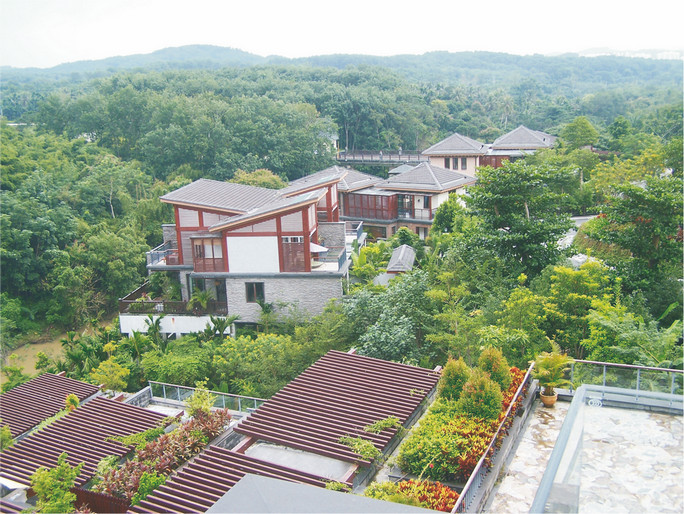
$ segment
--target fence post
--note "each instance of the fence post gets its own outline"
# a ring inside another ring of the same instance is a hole
[[[180,392],[180,387],[176,387],[177,394],[177,398],[179,402],[181,401]]]
[[[636,400],[637,402],[639,397],[640,379],[640,369],[637,369],[636,388]]]
[[[162,384],[163,390],[163,395],[164,399],[167,399],[166,393],[165,384]]]
[[[241,412],[242,412],[241,403],[241,399],[242,398],[238,397],[238,411]]]

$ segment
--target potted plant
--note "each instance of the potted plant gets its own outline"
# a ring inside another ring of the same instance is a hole
[[[207,291],[195,291],[190,299],[187,303],[187,310],[196,314],[198,314],[201,310],[206,311],[208,307],[209,303],[212,299],[211,294]]]
[[[570,369],[569,364],[575,361],[573,358],[561,352],[559,346],[556,342],[552,341],[552,351],[539,353],[534,363],[533,377],[538,379],[539,383],[542,388],[540,395],[542,402],[546,407],[550,407],[554,405],[558,395],[554,388],[572,385],[571,382],[565,378],[565,373]]]

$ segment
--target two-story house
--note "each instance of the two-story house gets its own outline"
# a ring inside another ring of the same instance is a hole
[[[172,272],[181,285],[182,303],[144,298],[142,289],[120,301],[120,323],[122,333],[130,334],[133,330],[146,331],[145,319],[149,313],[164,313],[162,333],[179,335],[204,329],[210,313],[226,316],[238,315],[241,323],[254,323],[258,321],[264,305],[292,304],[311,315],[320,313],[329,299],[343,296],[343,281],[348,277],[348,239],[362,235],[359,225],[340,221],[337,186],[347,173],[343,168],[333,167],[292,182],[287,188],[279,190],[201,179],[162,196],[161,201],[174,206],[175,224],[164,226],[164,244],[148,253],[148,272]],[[198,291],[207,291],[212,305],[188,312],[187,302]]]
[[[476,169],[480,164],[480,159],[488,152],[488,146],[485,144],[458,133],[455,133],[450,136],[426,149],[421,154],[428,157],[430,164],[447,169],[458,171],[471,177],[475,176]]]
[[[482,166],[500,167],[505,160],[513,161],[535,152],[537,150],[545,148],[552,148],[557,138],[552,135],[543,132],[530,129],[522,125],[499,137],[491,144],[482,143],[457,133],[453,134],[423,151],[422,155],[428,157],[429,163],[449,169],[456,170],[468,175],[475,176],[476,168]]]
[[[415,232],[423,239],[427,236],[436,210],[441,204],[447,201],[451,193],[464,193],[467,186],[475,183],[476,179],[470,175],[441,167],[427,162],[418,165],[385,180],[350,169],[344,180],[339,184],[341,219],[349,221],[362,221],[364,230],[376,238],[389,238],[401,227],[406,227]]]

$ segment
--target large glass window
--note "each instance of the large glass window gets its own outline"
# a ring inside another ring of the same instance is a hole
[[[461,170],[466,170],[467,168],[467,159],[466,157],[462,157],[461,160]]]

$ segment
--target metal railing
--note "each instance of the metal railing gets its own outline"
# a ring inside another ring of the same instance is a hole
[[[266,399],[237,395],[215,391],[208,391],[215,396],[214,407],[226,409],[239,412],[251,412],[267,401]],[[186,401],[194,392],[196,388],[177,385],[154,381],[148,381],[153,399],[182,403]]]
[[[679,394],[683,393],[684,370],[601,362],[597,361],[575,360],[571,365],[570,380],[573,385],[589,384],[621,388],[633,390],[636,400],[643,392],[659,392],[671,394]]]
[[[159,264],[162,260],[167,265],[176,265],[180,264],[178,250],[173,242],[167,241],[146,253],[147,263],[148,266],[153,266]]]
[[[532,363],[527,371],[510,404],[501,423],[491,440],[487,448],[483,453],[460,494],[458,499],[451,511],[451,513],[469,512],[473,502],[489,470],[488,460],[493,457],[496,450],[499,439],[507,434],[509,421],[515,414],[515,406],[517,402],[523,395],[531,381],[531,373],[534,366]]]

